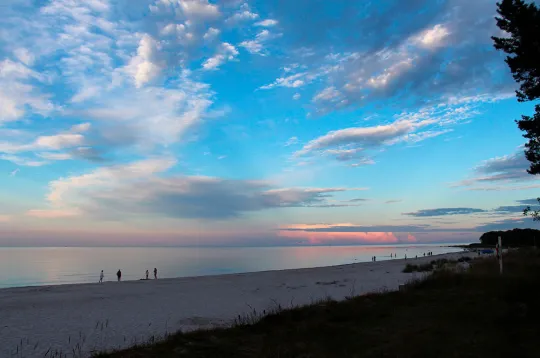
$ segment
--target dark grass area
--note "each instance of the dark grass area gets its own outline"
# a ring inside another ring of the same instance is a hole
[[[172,335],[164,342],[99,356],[100,357],[306,357],[540,357],[540,252],[529,251],[509,255],[505,260],[505,274],[500,276],[497,262],[492,258],[473,263],[470,272],[465,274],[436,272],[426,280],[409,285],[403,291],[366,295],[339,302],[330,301],[273,314],[252,325],[241,325],[231,328]]]

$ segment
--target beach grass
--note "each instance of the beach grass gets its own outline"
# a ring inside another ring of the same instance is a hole
[[[540,328],[540,251],[521,251],[505,257],[503,276],[499,272],[498,262],[493,258],[475,260],[466,273],[438,270],[425,279],[408,284],[404,290],[359,296],[339,302],[328,300],[297,308],[284,310],[257,318],[257,311],[230,328],[175,334],[160,342],[95,356],[100,358],[152,357],[313,357],[539,357],[538,334]]]

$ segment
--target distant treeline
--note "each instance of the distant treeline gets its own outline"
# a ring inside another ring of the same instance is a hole
[[[532,229],[512,229],[514,230],[502,231],[492,231],[485,233],[480,237],[480,241],[482,245],[491,246],[496,245],[499,235],[502,239],[502,243],[503,247],[510,247],[533,246],[540,245],[540,230]]]

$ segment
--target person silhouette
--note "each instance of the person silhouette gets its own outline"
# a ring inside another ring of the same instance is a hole
[[[146,280],[150,279],[149,278],[149,272],[147,268],[146,273]]]
[[[122,274],[120,268],[117,272],[118,283],[119,281],[120,283],[121,279]]]
[[[154,279],[157,279],[157,268],[154,268]]]
[[[99,283],[102,283],[103,282],[104,274],[103,270],[101,270],[100,276]]]

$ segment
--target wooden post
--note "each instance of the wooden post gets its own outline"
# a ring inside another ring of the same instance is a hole
[[[503,270],[502,249],[502,240],[500,236],[498,238],[498,245],[497,243],[498,248],[497,253],[498,251],[499,265],[500,269],[500,273],[501,275],[503,274]]]

